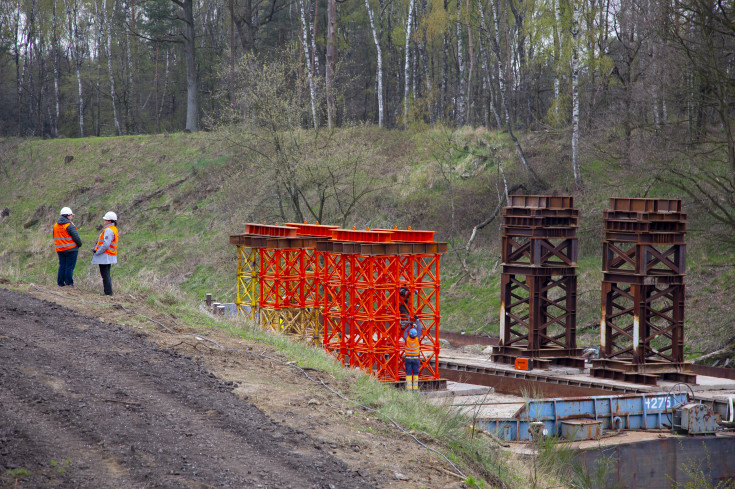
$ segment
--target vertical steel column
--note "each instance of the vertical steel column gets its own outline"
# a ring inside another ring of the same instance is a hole
[[[255,318],[258,302],[257,296],[258,272],[258,252],[251,248],[241,245],[237,245],[238,258],[237,277],[237,285],[236,306],[238,314],[251,318]]]
[[[331,243],[324,243],[324,250],[322,254],[324,262],[321,275],[321,281],[323,288],[322,314],[324,323],[324,331],[322,343],[325,350],[333,355],[344,365],[347,354],[347,336],[349,332],[347,321],[348,300],[347,295],[347,285],[345,281],[346,263],[345,256],[338,252],[331,249]]]
[[[318,223],[311,224],[305,222],[301,223],[286,223],[287,226],[296,228],[298,236],[309,240],[307,245],[306,240],[300,250],[299,274],[301,278],[299,293],[300,323],[299,329],[306,340],[316,343],[323,343],[324,336],[322,310],[325,291],[322,280],[322,268],[325,262],[322,251],[319,246],[320,243],[328,242],[331,238],[333,230],[338,228],[338,226],[323,225]]]

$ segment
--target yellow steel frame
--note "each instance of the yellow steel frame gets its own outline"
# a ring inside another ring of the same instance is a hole
[[[258,282],[258,271],[259,267],[258,260],[259,250],[242,246],[237,246],[238,254],[237,281],[237,293],[236,304],[238,315],[254,318],[258,304],[257,286]],[[244,306],[250,306],[249,314],[246,310]]]
[[[323,330],[320,321],[320,310],[315,308],[308,309],[294,308],[283,308],[279,309],[269,308],[260,308],[260,327],[271,332],[287,335],[308,343],[321,344]]]

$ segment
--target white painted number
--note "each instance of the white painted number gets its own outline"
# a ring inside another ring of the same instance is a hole
[[[671,408],[671,397],[655,397],[653,398],[646,398],[645,401],[647,412],[648,410],[667,409]]]

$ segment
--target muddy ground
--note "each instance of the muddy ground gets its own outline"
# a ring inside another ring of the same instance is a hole
[[[387,422],[342,399],[289,366],[265,357],[279,355],[258,343],[250,343],[217,329],[203,332],[147,308],[145,299],[132,296],[107,298],[78,288],[51,288],[16,284],[17,292],[0,288],[0,488],[335,488],[459,488],[464,486],[448,465]],[[349,393],[349,387],[322,372],[308,371],[310,376],[326,383],[339,392]],[[160,323],[142,319],[140,313]]]

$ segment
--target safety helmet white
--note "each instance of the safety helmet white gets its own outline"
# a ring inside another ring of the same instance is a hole
[[[103,216],[103,220],[117,221],[117,217],[116,213],[112,212],[113,211],[109,211]]]
[[[68,207],[63,207],[60,211],[60,215],[73,215],[73,214],[72,210]]]

